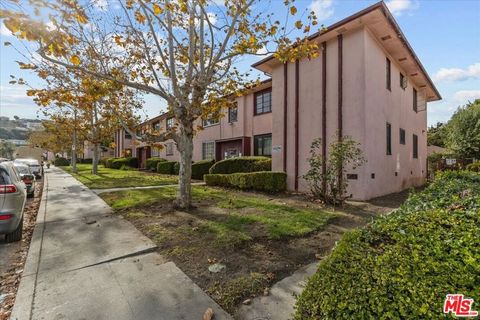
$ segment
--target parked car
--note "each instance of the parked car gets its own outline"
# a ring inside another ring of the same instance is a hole
[[[35,176],[31,171],[30,167],[28,165],[20,163],[14,163],[14,165],[16,169],[19,174],[21,179],[25,184],[27,188],[27,197],[34,197],[35,191],[36,180]]]
[[[23,222],[24,211],[26,200],[27,192],[25,183],[21,179],[17,171],[14,166],[13,162],[2,162],[0,165],[0,234],[4,234],[6,242],[13,242],[22,240]]]
[[[43,174],[43,168],[37,159],[25,159],[21,158],[19,159],[15,159],[15,163],[22,163],[28,165],[30,168],[32,173],[35,175],[36,179],[41,179]]]

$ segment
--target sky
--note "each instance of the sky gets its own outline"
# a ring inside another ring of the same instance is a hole
[[[480,97],[480,0],[387,0],[385,1],[443,98],[441,101],[428,103],[428,125],[447,121],[458,107]],[[36,118],[39,109],[25,93],[26,87],[9,84],[11,74],[22,77],[34,86],[39,87],[41,83],[34,74],[26,70],[20,70],[16,61],[25,59],[10,46],[6,47],[2,44],[7,40],[19,48],[19,44],[0,21],[0,116],[12,117],[16,115],[22,118]],[[312,9],[316,12],[321,24],[328,26],[378,1],[372,0],[296,0],[298,10]],[[165,110],[165,103],[155,96],[145,96],[145,105],[141,113],[142,117],[153,117]],[[283,0],[271,0],[267,7],[280,19],[285,16]],[[239,66],[245,68],[262,58],[261,57],[246,56],[239,61]],[[101,0],[102,4],[108,0]]]

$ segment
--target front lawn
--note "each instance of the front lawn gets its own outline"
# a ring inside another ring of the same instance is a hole
[[[98,175],[93,175],[91,172],[92,164],[77,164],[78,173],[74,175],[71,171],[71,167],[60,167],[64,170],[71,174],[77,179],[91,189],[103,189],[125,187],[152,186],[161,185],[176,184],[178,180],[176,176],[162,175],[156,173],[144,172],[133,170],[122,170],[106,168],[102,165],[98,165]]]
[[[194,209],[190,212],[176,211],[171,204],[176,192],[175,188],[169,188],[142,190],[132,190],[102,194],[101,197],[119,214],[126,218],[158,245],[160,253],[173,261],[190,277],[223,307],[231,313],[243,300],[263,293],[265,288],[289,275],[299,268],[328,253],[345,229],[361,225],[376,214],[360,210],[358,217],[348,209],[335,211],[299,197],[273,196],[202,186],[193,186]],[[208,270],[217,263],[224,265],[224,269],[217,273]]]

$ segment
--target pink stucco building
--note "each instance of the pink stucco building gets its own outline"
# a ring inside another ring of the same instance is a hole
[[[318,43],[321,50],[319,58],[310,60],[306,59],[284,64],[270,56],[252,65],[267,74],[270,78],[244,97],[237,98],[236,121],[230,121],[232,111],[225,110],[226,115],[217,123],[204,123],[205,129],[197,134],[194,145],[194,160],[209,158],[221,159],[232,156],[265,154],[272,157],[272,170],[285,171],[288,175],[288,186],[290,190],[307,191],[308,187],[302,177],[309,168],[307,160],[312,139],[323,138],[322,150],[326,150],[338,133],[349,136],[360,143],[368,162],[357,170],[348,172],[349,194],[356,199],[364,200],[423,184],[427,175],[426,161],[427,151],[426,140],[427,118],[426,108],[427,102],[441,99],[440,95],[391,14],[382,1],[328,27],[324,32],[314,35],[309,39]],[[140,158],[153,156],[139,147],[133,148],[127,140],[117,142],[117,147],[130,145],[132,156],[144,151]],[[163,154],[169,148],[164,148],[158,155],[167,158],[178,159],[175,148],[172,155]],[[116,157],[129,147],[122,147],[115,151]],[[152,120],[167,121],[165,114]],[[124,137],[120,129],[116,136]]]

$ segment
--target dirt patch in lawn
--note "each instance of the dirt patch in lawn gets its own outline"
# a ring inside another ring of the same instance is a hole
[[[14,304],[15,298],[23,271],[24,266],[34,228],[40,203],[43,186],[43,179],[36,182],[35,198],[27,199],[24,214],[23,237],[22,241],[11,243],[6,243],[3,235],[0,235],[0,320],[5,320],[9,319]]]
[[[195,209],[189,212],[175,211],[172,206],[170,197],[164,197],[145,205],[137,205],[126,208],[117,208],[116,213],[121,214],[158,245],[159,252],[173,261],[191,278],[226,310],[232,312],[244,300],[261,294],[274,283],[290,275],[298,269],[328,254],[345,231],[364,225],[374,217],[392,210],[389,206],[361,202],[348,204],[343,208],[333,209],[296,195],[268,196],[248,193],[234,192],[205,187],[196,189],[197,195],[194,202]],[[104,198],[114,205],[112,194]],[[212,272],[209,268],[218,267],[219,272]],[[135,193],[129,193],[130,199],[135,198]],[[397,208],[402,200],[396,202]]]

